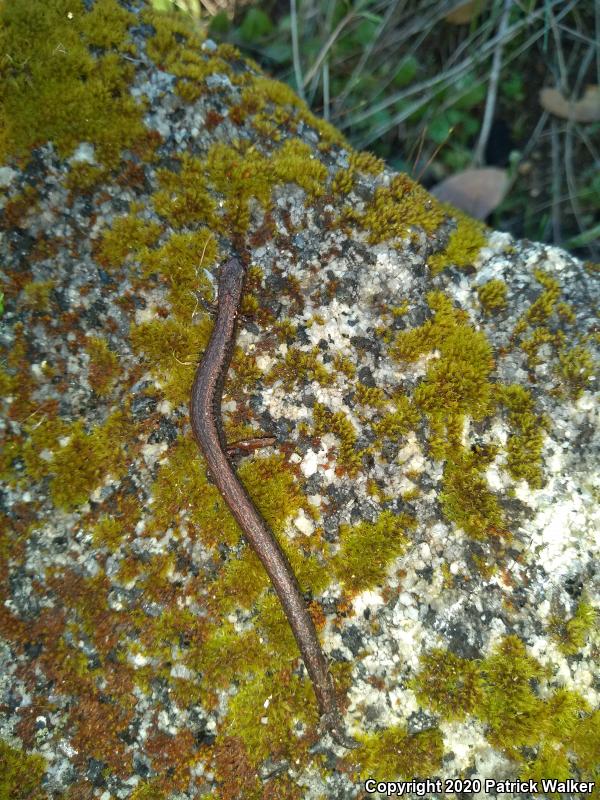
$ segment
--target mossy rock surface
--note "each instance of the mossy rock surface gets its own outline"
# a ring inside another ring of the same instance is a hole
[[[208,41],[180,15],[166,17],[134,3],[24,0],[0,5],[0,259],[4,312],[1,322],[0,685],[0,800],[19,798],[359,798],[366,780],[460,777],[600,781],[597,478],[597,271],[555,248],[512,240],[440,204],[407,176],[393,173],[370,154],[353,152],[336,129],[314,116],[289,88],[268,78],[236,49]],[[237,342],[222,404],[228,440],[274,435],[277,445],[236,459],[240,478],[289,556],[328,654],[347,726],[361,746],[349,753],[320,738],[315,700],[289,627],[264,574],[208,474],[191,434],[187,408],[194,370],[210,335],[218,265],[237,251],[249,264]]]

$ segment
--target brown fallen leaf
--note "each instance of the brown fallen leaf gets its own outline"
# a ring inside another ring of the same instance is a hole
[[[573,101],[565,98],[558,89],[547,87],[540,91],[540,103],[545,110],[561,118],[579,122],[593,122],[600,121],[600,85],[588,85],[581,100]]]
[[[484,167],[468,169],[450,176],[432,188],[430,192],[442,202],[447,202],[477,219],[483,220],[501,203],[507,192],[509,180],[506,170],[495,167]]]

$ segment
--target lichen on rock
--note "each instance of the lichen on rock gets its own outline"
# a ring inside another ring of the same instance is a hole
[[[234,48],[208,41],[181,15],[161,15],[138,3],[25,0],[0,6],[1,77],[0,179],[1,289],[5,295],[0,372],[2,501],[0,508],[0,691],[2,695],[0,799],[21,782],[30,797],[225,798],[360,797],[364,781],[469,775],[504,779],[554,777],[600,781],[598,671],[598,518],[595,272],[559,249],[513,240],[441,205],[408,176],[395,174],[370,154],[353,152],[340,134]],[[222,406],[229,441],[270,434],[278,444],[239,459],[238,474],[284,549],[298,577],[332,669],[346,723],[361,746],[348,754],[320,737],[315,699],[288,624],[255,557],[205,469],[190,430],[187,407],[194,370],[210,335],[218,264],[243,249],[250,263],[237,341]]]

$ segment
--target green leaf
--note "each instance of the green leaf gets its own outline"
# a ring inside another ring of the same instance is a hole
[[[252,8],[248,10],[240,27],[239,32],[242,39],[249,43],[255,42],[270,34],[274,28],[272,21],[265,12],[257,8]]]
[[[209,25],[209,34],[220,37],[228,33],[231,25],[228,15],[225,11],[220,11],[214,16],[212,18]]]
[[[414,56],[408,56],[402,60],[393,77],[393,85],[397,87],[403,87],[410,83],[414,78],[417,72],[419,64],[417,60]]]

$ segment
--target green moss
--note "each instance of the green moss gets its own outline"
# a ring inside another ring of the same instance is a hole
[[[497,647],[494,653],[482,662],[481,671],[483,682],[483,691],[482,700],[476,712],[488,726],[487,738],[496,746],[517,755],[516,749],[525,746],[534,746],[538,743],[544,714],[544,704],[532,690],[532,680],[541,678],[543,674],[542,668],[536,660],[527,654],[524,644],[515,636],[507,636]]]
[[[295,721],[305,726],[314,727],[317,722],[317,710],[312,687],[309,680],[302,680],[286,670],[266,681],[263,674],[257,675],[253,680],[243,683],[235,696],[230,699],[225,729],[227,735],[238,736],[243,740],[252,764],[256,767],[269,756],[279,758],[292,757],[297,758],[301,746],[293,731]]]
[[[528,322],[533,325],[546,322],[554,311],[560,297],[561,289],[560,285],[557,280],[548,275],[538,268],[533,272],[537,280],[544,288],[544,290],[529,308],[526,314]]]
[[[209,192],[206,171],[206,163],[200,159],[185,153],[180,158],[181,165],[178,172],[163,168],[157,169],[157,176],[160,188],[152,195],[152,202],[157,213],[168,221],[176,230],[185,226],[203,224],[212,229],[217,227],[219,219],[216,213],[216,202]]]
[[[127,463],[125,452],[125,443],[129,441],[131,434],[124,417],[120,412],[114,412],[103,425],[96,426],[87,434],[82,421],[77,421],[70,427],[68,442],[54,452],[54,458],[48,464],[48,471],[51,475],[50,492],[54,504],[65,511],[69,511],[86,502],[93,491],[110,475],[113,479],[117,479],[126,471]]]
[[[142,248],[154,245],[161,234],[161,226],[153,222],[146,222],[133,213],[126,216],[116,218],[111,228],[104,231],[97,247],[96,256],[102,265],[107,269],[123,267],[129,256],[136,255]]]
[[[3,54],[0,75],[3,121],[0,125],[0,162],[12,156],[28,158],[32,149],[51,140],[61,157],[68,157],[81,141],[93,142],[97,159],[108,166],[116,166],[123,148],[132,146],[144,132],[141,109],[128,92],[134,72],[133,65],[122,58],[122,53],[133,52],[127,28],[136,22],[136,16],[124,10],[116,0],[98,0],[90,12],[84,13],[83,3],[78,0],[58,0],[50,4],[37,0],[19,3],[6,3],[1,6],[0,50]],[[91,48],[101,48],[101,53],[92,53]]]
[[[501,533],[506,534],[504,530],[504,516],[496,495],[490,491],[484,472],[489,462],[481,453],[469,451],[461,448],[452,453],[452,458],[444,465],[443,486],[440,495],[441,508],[445,516],[472,538],[482,540]]]
[[[477,293],[481,304],[486,312],[491,313],[505,309],[507,304],[506,302],[507,288],[505,282],[495,279],[477,287]]]
[[[155,782],[151,781],[144,781],[138,784],[130,796],[129,800],[166,800],[167,796],[164,792],[160,790]]]
[[[351,222],[368,231],[368,240],[371,245],[394,238],[403,238],[411,234],[413,227],[419,227],[427,233],[434,233],[446,216],[441,205],[418,184],[410,179],[407,175],[399,174],[392,178],[390,185],[377,187],[371,201],[364,212],[359,212],[347,207],[342,214],[342,219]]]
[[[165,398],[176,406],[188,404],[196,364],[200,355],[206,347],[210,336],[211,322],[208,316],[203,316],[198,324],[191,325],[189,320],[181,320],[175,317],[165,320],[157,319],[132,326],[130,334],[133,350],[143,355],[156,379],[161,385],[161,390]]]
[[[349,754],[347,760],[359,767],[361,779],[373,778],[377,781],[397,778],[412,779],[416,775],[425,776],[437,774],[440,768],[443,754],[443,738],[439,730],[435,729],[426,730],[411,736],[404,727],[396,726],[383,731],[360,737],[361,746]]]
[[[477,663],[457,656],[449,651],[436,649],[421,657],[419,672],[413,682],[413,688],[420,704],[431,709],[447,720],[461,720],[473,712],[481,697],[481,678]]]
[[[358,472],[362,463],[363,451],[359,451],[356,446],[357,438],[356,430],[353,424],[347,417],[343,411],[333,412],[320,403],[315,403],[313,410],[313,421],[314,425],[313,432],[315,436],[322,436],[328,433],[334,434],[339,440],[338,464],[352,476]]]
[[[101,182],[107,178],[107,170],[101,167],[85,162],[80,161],[75,163],[71,164],[69,171],[63,180],[65,185],[71,192],[86,192],[101,184]]]
[[[574,655],[583,649],[588,637],[598,622],[598,614],[595,608],[584,597],[579,603],[573,617],[565,621],[563,617],[555,615],[550,619],[550,630],[553,638],[557,643],[564,655]]]
[[[334,377],[320,359],[321,352],[317,346],[306,352],[298,347],[290,347],[285,354],[283,360],[276,363],[264,379],[271,384],[280,380],[285,390],[289,391],[296,386],[306,382],[316,381],[324,387],[332,384]]]
[[[41,800],[47,796],[46,792],[42,790],[41,783],[46,767],[46,760],[40,755],[32,753],[29,754],[14,748],[4,741],[0,741],[0,800]]]
[[[565,386],[568,396],[574,401],[580,398],[584,390],[590,387],[590,381],[597,372],[597,367],[589,350],[580,344],[569,349],[565,348],[559,355],[559,363],[555,371]]]
[[[487,243],[487,227],[482,223],[450,207],[451,212],[457,222],[456,228],[450,235],[448,243],[444,251],[432,255],[428,260],[429,265],[433,274],[438,274],[446,267],[452,265],[459,268],[464,268],[472,266],[480,251]]]
[[[415,521],[407,514],[395,515],[389,511],[383,511],[375,522],[364,521],[354,526],[344,524],[340,526],[340,549],[333,560],[333,568],[338,578],[350,592],[357,593],[377,585],[383,583],[390,563],[404,552],[408,543],[407,531],[415,526]]]
[[[27,283],[23,288],[24,298],[24,305],[40,312],[48,311],[50,302],[50,295],[55,286],[55,282],[49,279],[48,281]]]
[[[397,440],[404,436],[410,431],[415,429],[418,424],[420,417],[419,411],[406,395],[399,395],[394,397],[392,401],[394,410],[383,415],[381,419],[373,425],[373,429],[379,439],[385,438]]]
[[[288,85],[260,75],[255,77],[251,85],[243,90],[241,105],[248,112],[256,115],[253,119],[254,124],[262,116],[256,112],[265,112],[270,105],[275,107],[269,109],[268,117],[275,118],[276,124],[291,123],[302,121],[317,131],[325,144],[337,144],[343,146],[347,144],[342,134],[331,124],[311,113],[306,105]],[[292,113],[288,112],[287,108],[291,109]]]
[[[313,200],[325,193],[325,184],[328,174],[327,168],[315,156],[311,147],[307,144],[297,139],[292,139],[286,141],[274,155],[272,159],[273,174],[278,183],[295,183],[306,191],[309,199]]]
[[[531,488],[541,488],[543,482],[542,477],[542,461],[541,456],[547,422],[542,416],[535,414],[535,403],[529,391],[519,384],[505,386],[497,385],[499,401],[508,409],[508,417],[512,430],[507,443],[507,449],[506,466],[511,476],[516,480],[526,480]]]
[[[106,341],[102,339],[89,337],[86,341],[86,349],[90,357],[89,370],[89,379],[90,385],[94,392],[101,397],[109,395],[120,373],[119,360],[117,354],[110,350]]]
[[[122,521],[114,517],[110,517],[106,515],[102,515],[92,529],[92,536],[95,547],[105,547],[111,552],[116,552],[123,541],[125,536]]]

